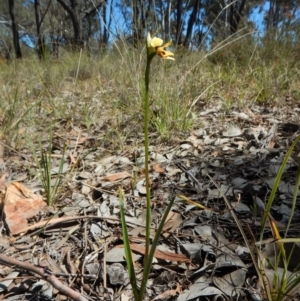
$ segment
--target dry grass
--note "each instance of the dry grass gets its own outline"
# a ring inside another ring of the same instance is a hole
[[[141,103],[141,96],[143,92],[144,60],[144,49],[137,51],[120,44],[110,52],[95,56],[84,53],[63,53],[58,61],[49,58],[43,63],[32,57],[2,65],[0,75],[1,94],[0,99],[1,125],[0,132],[3,140],[14,147],[22,147],[24,139],[44,129],[50,124],[69,121],[89,129],[105,125],[107,129],[107,140],[111,139],[116,148],[122,148],[126,139],[142,132],[143,107]],[[152,66],[151,99],[151,132],[158,132],[158,137],[167,141],[174,137],[174,133],[185,133],[198,124],[197,117],[203,102],[210,102],[216,97],[223,100],[224,110],[230,111],[232,107],[244,108],[254,103],[270,105],[275,102],[284,105],[287,97],[295,102],[300,99],[299,64],[299,46],[289,43],[264,41],[265,46],[251,42],[245,38],[229,45],[211,55],[179,49],[175,54],[176,60],[175,64],[168,61],[162,63],[156,60]]]

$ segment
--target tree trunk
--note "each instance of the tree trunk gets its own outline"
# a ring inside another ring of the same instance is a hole
[[[107,19],[107,8],[106,4],[108,3],[105,3],[102,9],[102,13],[103,17],[102,16],[103,22],[103,36],[102,43],[105,45],[107,45],[108,41],[108,36]]]
[[[13,42],[15,50],[16,56],[17,59],[22,58],[22,54],[20,45],[19,40],[19,35],[16,22],[15,19],[15,13],[14,4],[14,0],[8,0],[9,10],[10,15],[11,19],[12,30],[13,34]]]
[[[142,1],[138,0],[133,0],[132,3],[132,22],[133,40],[133,44],[136,49],[137,47],[138,49],[139,43],[142,39],[143,35],[143,29],[145,28],[146,24],[147,12],[145,12],[145,4],[143,0]]]
[[[170,38],[171,24],[171,0],[169,0],[168,3],[166,16],[165,27],[166,25],[165,33],[167,37],[168,40]]]
[[[176,28],[176,39],[177,45],[183,44],[182,43],[181,41],[182,29],[183,24],[182,19],[182,0],[177,0],[177,4],[176,9],[177,13]]]
[[[192,30],[194,25],[196,21],[197,16],[200,6],[200,4],[201,0],[195,0],[192,12],[188,21],[188,24],[186,36],[184,42],[184,47],[188,48],[192,34]]]
[[[163,40],[165,40],[165,29],[166,31],[165,22],[165,11],[163,3],[165,1],[161,0],[159,1],[159,5],[161,20],[161,28],[163,35]]]
[[[132,22],[133,40],[133,44],[136,49],[138,47],[139,35],[139,24],[138,19],[139,13],[137,5],[137,0],[133,0],[132,3]]]
[[[57,0],[70,16],[73,27],[74,33],[73,43],[73,47],[82,49],[84,45],[82,27],[82,19],[79,12],[78,4],[77,0],[70,0],[71,6],[63,0]]]
[[[163,40],[167,40],[170,39],[170,21],[171,15],[170,17],[171,11],[171,0],[167,0],[167,3],[166,8],[165,5],[164,5],[166,2],[165,0],[160,0],[159,3],[160,12],[161,18],[161,27],[163,35]]]
[[[277,29],[277,28],[279,21],[279,6],[277,2],[277,0],[271,0],[270,2],[270,6],[268,14],[267,23],[267,30],[273,29]]]
[[[40,61],[41,60],[45,58],[45,47],[44,38],[41,32],[42,19],[41,16],[40,0],[34,0],[35,16],[36,19],[37,33],[38,40],[37,45],[37,50]],[[51,3],[51,0],[50,1]]]
[[[230,19],[229,21],[231,34],[232,34],[236,33],[240,22],[243,10],[247,1],[248,0],[242,0],[240,5],[239,6],[239,2],[237,2],[231,5],[230,8]]]
[[[84,11],[80,11],[79,2],[79,0],[69,0],[68,2],[65,0],[57,0],[57,1],[64,9],[69,15],[73,26],[74,35],[73,40],[73,47],[76,49],[82,49],[84,46],[83,25],[83,21],[84,19],[92,14],[99,9],[102,5],[106,5],[106,1],[100,0],[96,5],[92,0],[91,4],[92,3],[90,8]]]
[[[71,0],[71,5],[73,9],[74,17],[72,20],[73,24],[74,32],[74,46],[79,47],[80,49],[84,47],[83,34],[82,22],[82,18],[81,18],[78,6],[78,0]]]
[[[107,31],[107,43],[108,43],[110,35],[110,31],[111,25],[113,18],[114,13],[113,12],[113,7],[115,7],[114,2],[114,0],[111,0],[110,3],[109,16],[109,20],[107,25],[106,23]],[[106,0],[105,5],[107,5],[108,1],[107,2]]]

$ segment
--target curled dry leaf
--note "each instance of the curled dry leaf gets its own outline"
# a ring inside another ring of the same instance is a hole
[[[172,211],[168,213],[167,219],[165,225],[164,223],[163,231],[169,231],[162,234],[165,237],[167,237],[176,230],[181,223],[182,221],[181,215],[178,213]]]

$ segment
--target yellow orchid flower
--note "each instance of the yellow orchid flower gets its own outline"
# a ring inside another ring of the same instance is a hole
[[[147,41],[148,54],[149,56],[153,56],[156,54],[162,58],[163,59],[176,60],[171,56],[174,56],[175,55],[171,52],[166,50],[166,48],[170,46],[172,44],[172,40],[163,45],[163,40],[159,38],[155,37],[151,38],[150,32],[149,34],[148,32]]]

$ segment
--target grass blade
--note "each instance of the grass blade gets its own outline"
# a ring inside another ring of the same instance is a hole
[[[266,223],[268,217],[268,213],[269,213],[273,203],[281,178],[286,166],[287,162],[291,155],[293,150],[300,139],[300,136],[295,139],[290,147],[287,152],[281,165],[274,182],[270,196],[267,203],[265,213],[263,217],[260,235],[260,239],[262,242],[263,238],[263,235]]]
[[[288,222],[288,223],[284,237],[286,237],[288,233],[288,231],[290,227],[292,219],[294,215],[294,212],[297,200],[299,188],[300,182],[300,158],[298,162],[298,167],[296,177],[294,193],[293,194],[292,207],[290,215]]]
[[[139,300],[139,294],[136,279],[133,262],[132,255],[130,247],[129,237],[127,229],[127,227],[124,210],[124,197],[122,189],[121,188],[119,192],[120,212],[122,228],[123,240],[125,253],[128,272],[130,280],[131,285],[132,287],[135,300]]]

